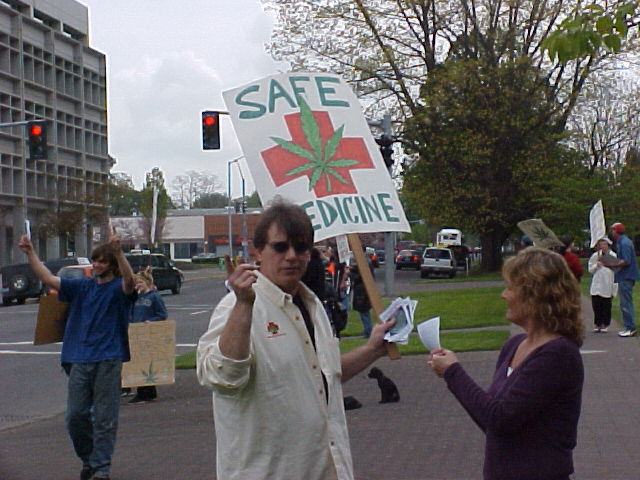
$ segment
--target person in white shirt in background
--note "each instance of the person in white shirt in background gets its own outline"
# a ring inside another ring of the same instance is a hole
[[[596,252],[593,253],[588,262],[588,271],[593,274],[590,290],[594,315],[594,333],[606,333],[611,322],[612,303],[612,299],[615,295],[617,285],[614,282],[614,271],[605,265],[601,260],[604,255],[609,255],[617,259],[616,253],[610,250],[611,241],[607,238],[599,239],[596,245]]]
[[[353,480],[353,470],[344,409],[341,383],[351,378],[386,353],[384,335],[394,322],[375,326],[367,343],[341,356],[339,346],[323,306],[315,294],[300,281],[306,269],[313,243],[312,223],[302,208],[289,203],[278,202],[264,212],[256,228],[254,242],[261,266],[239,265],[228,278],[232,291],[221,300],[212,315],[208,331],[200,338],[197,351],[197,375],[201,384],[213,390],[213,407],[217,449],[217,479],[222,480],[300,479],[309,480]]]

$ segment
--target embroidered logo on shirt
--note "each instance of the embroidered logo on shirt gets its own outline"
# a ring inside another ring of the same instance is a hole
[[[268,322],[267,326],[267,330],[271,335],[267,338],[272,338],[277,336],[284,335],[284,334],[279,333],[280,326],[277,323],[273,322]]]

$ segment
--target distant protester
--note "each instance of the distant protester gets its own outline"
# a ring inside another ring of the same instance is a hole
[[[584,273],[584,269],[580,260],[578,256],[573,252],[574,246],[573,237],[569,236],[564,236],[561,240],[564,246],[559,249],[559,253],[563,256],[569,268],[579,282]]]
[[[506,320],[523,328],[527,333],[517,335],[508,340],[500,352],[492,383],[486,392],[465,372],[452,350],[437,350],[432,353],[429,363],[436,374],[444,379],[452,393],[486,435],[485,457],[483,475],[484,480],[569,480],[574,470],[572,452],[576,445],[584,375],[582,360],[579,348],[582,343],[583,326],[580,317],[580,293],[578,285],[562,256],[546,249],[528,247],[506,261],[502,272],[507,285],[502,294],[507,306]]]
[[[611,234],[615,241],[615,249],[617,253],[618,262],[610,265],[617,270],[615,273],[615,282],[619,284],[620,304],[620,308],[624,325],[624,329],[617,334],[621,337],[632,337],[636,335],[635,314],[632,295],[634,286],[639,277],[636,259],[636,254],[633,243],[626,234],[625,226],[621,223],[617,222],[612,225],[611,230]]]
[[[133,308],[132,323],[159,321],[166,320],[168,317],[166,306],[161,296],[155,286],[151,268],[147,269],[134,275],[135,288],[138,295]],[[157,398],[157,390],[155,385],[137,387],[136,394],[129,402],[131,404],[142,404]]]
[[[603,238],[598,241],[596,245],[596,252],[593,253],[588,262],[588,269],[592,276],[590,291],[594,316],[594,333],[607,333],[611,321],[612,303],[612,299],[615,295],[617,290],[617,286],[614,282],[614,271],[610,266],[617,258],[616,253],[610,250],[611,241],[607,238]]]

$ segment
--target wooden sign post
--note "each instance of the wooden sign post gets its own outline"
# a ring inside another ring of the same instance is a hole
[[[379,322],[379,316],[384,310],[380,295],[378,291],[372,274],[368,266],[368,262],[358,234],[348,234],[349,244],[358,266],[358,270],[362,279],[368,296],[373,309]],[[392,343],[387,343],[387,350],[389,358],[393,360],[398,359],[401,357],[396,344]]]

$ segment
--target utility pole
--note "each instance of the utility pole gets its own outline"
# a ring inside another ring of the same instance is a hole
[[[384,295],[388,297],[393,295],[395,274],[394,262],[395,252],[395,232],[384,232],[385,242],[385,272]],[[367,125],[380,128],[383,133],[382,139],[376,141],[383,149],[386,139],[392,141],[391,115],[385,114],[381,120],[368,120]],[[387,166],[390,176],[392,171],[393,161]]]

